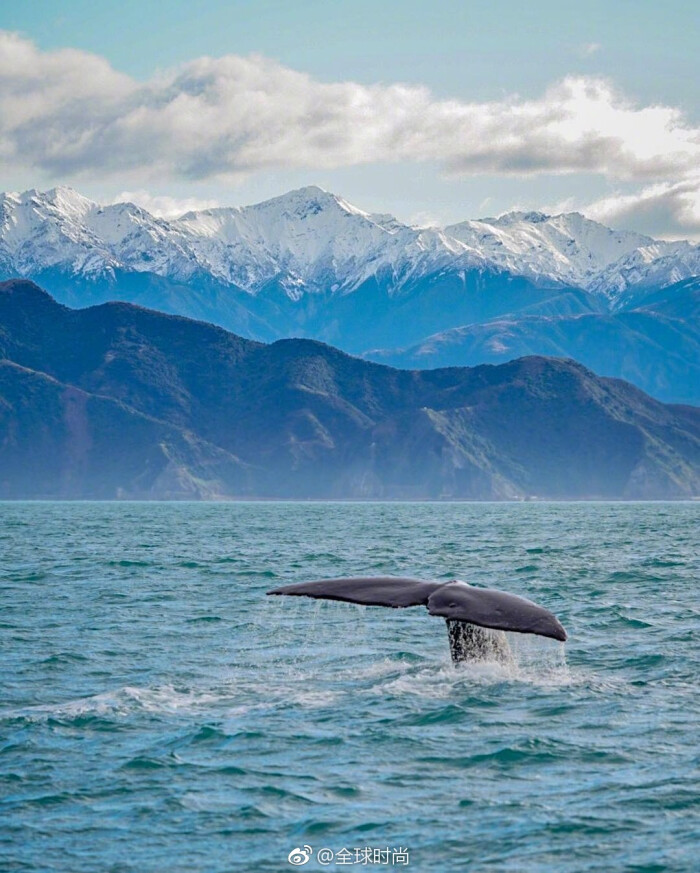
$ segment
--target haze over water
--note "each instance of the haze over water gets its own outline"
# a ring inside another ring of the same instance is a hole
[[[304,869],[318,869],[318,849],[407,848],[410,869],[428,873],[447,871],[697,871],[700,790],[698,767],[698,601],[700,504],[98,503],[5,503],[0,506],[0,870],[14,871],[173,873],[292,870],[286,858],[295,847],[309,845],[315,853]],[[524,595],[554,611],[570,633],[568,644],[511,635],[516,665],[451,666],[444,623],[421,608],[397,611],[291,598],[265,598],[268,588],[305,579],[354,574],[401,574],[438,579],[459,579]]]

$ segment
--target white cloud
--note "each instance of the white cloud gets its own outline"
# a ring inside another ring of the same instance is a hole
[[[412,213],[409,217],[407,223],[411,226],[419,228],[441,228],[441,223],[439,219],[433,212],[422,210]]]
[[[449,173],[468,175],[491,173],[521,176],[589,172],[617,180],[638,180],[648,183],[685,178],[700,159],[700,134],[675,107],[637,106],[624,99],[607,81],[576,76],[555,84],[537,99],[512,98],[491,102],[439,101],[425,88],[397,84],[366,86],[351,82],[323,83],[260,56],[201,58],[141,83],[116,71],[102,58],[77,50],[43,52],[18,35],[0,31],[0,158],[9,168],[30,169],[60,179],[117,178],[130,185],[177,180],[211,179],[233,180],[258,171],[282,168],[329,169],[371,163],[436,161]]]
[[[587,215],[604,223],[671,239],[688,238],[700,241],[700,174],[695,174],[680,182],[662,182],[644,187],[641,191],[630,194],[613,195],[590,204],[583,209]]]
[[[220,206],[219,200],[211,199],[205,199],[194,197],[178,198],[166,195],[155,195],[143,189],[132,191],[123,191],[113,198],[112,203],[135,203],[153,215],[165,218],[177,218],[190,211],[210,209]]]
[[[600,51],[602,47],[600,43],[596,42],[591,42],[583,44],[579,47],[579,54],[583,57],[589,57],[595,54]]]

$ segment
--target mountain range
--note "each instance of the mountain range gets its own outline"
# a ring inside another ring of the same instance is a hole
[[[520,212],[437,228],[408,226],[389,215],[368,213],[319,188],[310,186],[253,206],[193,211],[171,221],[156,217],[131,202],[102,206],[67,188],[0,195],[0,278],[33,278],[64,304],[81,307],[116,299],[212,322],[246,337],[269,342],[283,337],[304,336],[332,343],[346,351],[398,366],[421,367],[503,362],[522,355],[541,354],[575,358],[602,374],[628,379],[662,401],[700,404],[700,328],[697,315],[700,298],[700,247],[686,241],[666,242],[631,232],[611,230],[576,213],[549,216],[538,212]]]
[[[470,498],[474,499],[573,498],[686,498],[700,494],[700,409],[665,405],[623,381],[599,377],[574,361],[531,356],[501,365],[416,371],[396,369],[351,356],[317,341],[290,338],[267,344],[245,339],[213,325],[115,302],[74,310],[60,304],[31,281],[0,282],[0,498]]]

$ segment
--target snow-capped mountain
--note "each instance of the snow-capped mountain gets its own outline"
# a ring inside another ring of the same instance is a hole
[[[128,270],[156,272],[161,275],[181,272],[190,257],[167,223],[153,216],[134,204],[99,205],[68,188],[57,188],[46,192],[31,190],[18,195],[10,193],[0,196],[0,261],[22,276],[32,276],[49,269],[61,269],[78,276],[98,278],[119,268]]]
[[[697,372],[700,367],[700,329],[696,329],[700,290],[693,277],[700,276],[700,247],[687,242],[661,242],[636,233],[612,230],[577,213],[552,216],[520,212],[438,228],[411,227],[388,215],[368,213],[319,188],[310,186],[253,206],[192,211],[172,221],[158,218],[131,202],[102,206],[67,188],[0,195],[0,278],[31,277],[61,302],[77,308],[119,299],[155,309],[215,323],[243,336],[266,341],[297,335],[323,340],[352,353],[411,367],[498,362],[528,353],[574,357],[602,374],[627,378],[664,401],[699,403]]]
[[[183,282],[203,273],[254,294],[270,280],[278,278],[293,300],[306,290],[351,291],[372,276],[383,274],[397,287],[414,278],[449,266],[466,254],[470,264],[482,265],[478,254],[440,230],[408,227],[389,216],[371,215],[319,188],[311,186],[250,207],[221,208],[189,213],[174,221],[159,219],[132,203],[100,206],[67,187],[43,192],[34,191],[0,195],[0,264],[22,276],[34,276],[47,269],[59,269],[83,276],[105,275],[117,269],[152,273]]]
[[[253,293],[272,278],[279,277],[290,297],[297,298],[306,290],[351,291],[373,276],[385,275],[398,289],[410,279],[444,268],[470,251],[468,246],[450,238],[438,229],[420,229],[403,225],[390,216],[368,214],[340,198],[317,187],[307,187],[253,206],[242,208],[222,208],[190,213],[171,223],[176,232],[185,234],[192,249],[217,278],[229,281]]]
[[[273,280],[295,301],[308,292],[347,294],[371,280],[378,280],[391,296],[432,275],[487,269],[527,278],[535,282],[578,287],[614,303],[632,286],[665,286],[700,273],[700,247],[686,242],[661,242],[633,232],[615,231],[575,213],[550,216],[539,213],[513,212],[496,219],[468,220],[442,229],[410,227],[387,215],[370,214],[317,187],[307,187],[249,207],[219,208],[189,213],[175,220],[163,220],[130,203],[102,206],[67,188],[0,195],[0,266],[3,275],[38,276],[48,270],[95,280],[121,271],[153,274],[182,284],[204,276],[255,295]]]
[[[511,273],[536,278],[545,277],[590,290],[598,287],[601,276],[609,270],[614,276],[617,266],[641,248],[656,244],[653,239],[633,232],[612,230],[575,212],[551,216],[538,212],[512,212],[498,218],[467,221],[447,227],[445,232],[480,252],[486,259]]]

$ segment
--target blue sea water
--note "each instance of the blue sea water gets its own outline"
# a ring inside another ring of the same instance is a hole
[[[700,867],[698,579],[700,504],[0,503],[0,871],[138,872],[293,870],[287,856],[297,847],[310,856],[303,869],[454,871],[697,871]],[[511,634],[515,664],[450,665],[444,622],[420,608],[398,611],[264,595],[273,586],[320,576],[390,573],[466,581],[520,593],[555,611],[569,631],[568,644]]]

